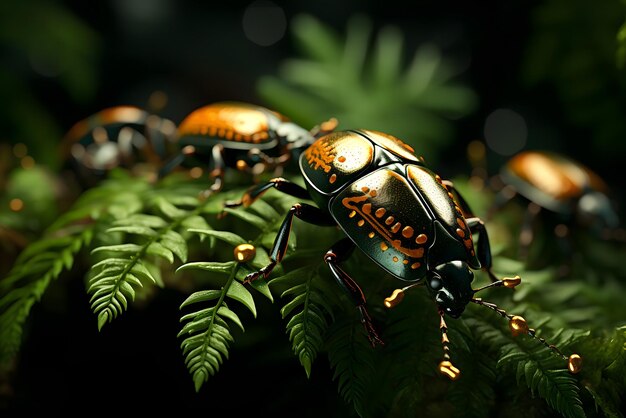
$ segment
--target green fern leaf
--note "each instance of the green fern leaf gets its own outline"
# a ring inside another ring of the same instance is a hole
[[[339,393],[346,402],[352,405],[359,416],[365,417],[370,408],[368,397],[375,374],[376,353],[369,344],[362,325],[356,315],[351,316],[347,315],[333,322],[329,329],[327,342],[328,354],[331,366],[334,370],[333,375],[333,380],[337,381]]]
[[[231,245],[236,246],[247,242],[245,239],[238,235],[231,232],[225,231],[221,231],[206,229],[202,229],[192,228],[188,231],[202,235],[208,235],[219,239]]]
[[[290,272],[271,281],[270,286],[276,285],[289,286],[286,290],[281,293],[281,299],[290,295],[291,299],[281,310],[282,319],[290,318],[286,326],[286,330],[292,345],[292,349],[297,356],[308,377],[310,377],[312,364],[323,345],[325,334],[328,328],[327,316],[332,316],[332,309],[325,301],[325,297],[319,289],[315,287],[315,281],[322,280],[316,270],[308,266]]]
[[[438,152],[452,137],[451,115],[458,117],[466,115],[476,107],[477,97],[473,91],[453,80],[459,71],[444,57],[436,45],[426,43],[418,48],[407,66],[404,62],[404,40],[399,28],[390,25],[381,28],[374,42],[375,49],[368,51],[372,30],[371,20],[364,16],[355,16],[349,20],[344,38],[322,22],[310,15],[300,15],[293,19],[293,36],[304,57],[286,60],[281,68],[280,77],[269,76],[261,77],[257,87],[259,94],[278,109],[290,109],[287,115],[304,126],[312,126],[333,116],[348,127],[363,126],[390,133],[410,141],[432,159],[436,159]]]
[[[496,365],[497,369],[505,373],[512,372],[519,383],[523,383],[530,389],[533,396],[538,395],[542,398],[555,410],[566,417],[585,417],[579,393],[578,381],[565,369],[565,361],[539,342],[526,336],[513,337],[509,332],[482,319],[473,312],[466,312],[466,322],[480,341],[496,349],[499,355]],[[568,331],[567,333],[558,332],[549,340],[563,349],[586,334],[582,332]]]
[[[92,295],[90,301],[92,309],[97,316],[99,329],[128,309],[128,303],[134,301],[136,289],[142,287],[145,282],[162,285],[162,281],[155,272],[160,271],[154,260],[162,259],[170,265],[175,264],[176,258],[183,263],[187,261],[188,253],[188,244],[182,234],[177,231],[185,222],[205,226],[206,222],[198,220],[198,214],[202,209],[197,198],[197,191],[193,192],[195,197],[172,194],[168,190],[149,199],[150,203],[144,210],[155,209],[160,215],[141,213],[134,213],[113,222],[113,226],[107,229],[107,234],[122,234],[124,239],[134,242],[100,246],[91,251],[93,255],[101,254],[106,258],[95,264],[90,271],[87,293]],[[193,205],[191,210],[182,209],[172,202],[188,206]]]
[[[214,305],[185,315],[181,318],[181,322],[186,322],[177,337],[185,337],[181,345],[185,359],[185,363],[192,377],[197,392],[208,379],[218,372],[224,358],[228,359],[229,346],[234,340],[230,331],[229,322],[234,323],[243,331],[244,327],[238,315],[228,307],[225,300],[229,298],[238,301],[248,308],[256,317],[256,308],[252,296],[244,286],[235,280],[240,264],[233,262],[226,263],[230,269],[212,270],[229,274],[227,281],[220,290],[208,290],[197,292],[189,296],[181,305],[181,309],[195,304],[215,301]],[[179,269],[194,269],[203,268],[202,263],[190,263],[180,267]]]
[[[91,242],[94,232],[92,223],[73,230],[71,234],[61,238],[43,238],[22,253],[6,278],[0,282],[0,365],[7,365],[19,351],[22,341],[22,335],[23,327],[30,313],[32,306],[39,301],[51,282],[59,277],[62,272],[70,269],[73,265],[76,254]]]
[[[231,214],[236,217],[254,226],[263,231],[267,228],[268,224],[267,220],[257,215],[255,215],[248,211],[243,210],[239,210],[231,208],[224,208],[224,212]]]

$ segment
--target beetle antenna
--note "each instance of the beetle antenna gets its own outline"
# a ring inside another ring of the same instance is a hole
[[[520,316],[507,313],[504,309],[499,308],[496,304],[484,301],[479,298],[472,298],[471,301],[475,303],[486,307],[492,310],[504,318],[509,319],[509,327],[513,335],[527,334],[540,342],[556,354],[568,362],[568,370],[573,374],[580,372],[582,365],[582,358],[576,353],[572,354],[568,357],[563,354],[555,345],[549,343],[543,338],[536,335],[535,329],[529,328],[524,318]]]
[[[490,288],[503,286],[509,288],[514,288],[521,283],[521,278],[517,275],[512,278],[506,277],[502,279],[493,282],[477,289],[473,289],[474,294],[480,291]]]
[[[393,308],[397,306],[404,299],[404,295],[405,291],[413,287],[424,284],[420,281],[409,285],[404,287],[400,289],[395,289],[390,296],[384,299],[384,304],[386,308]]]
[[[447,333],[447,327],[446,323],[444,319],[444,311],[440,310],[439,312],[440,316],[440,328],[442,335],[442,343],[444,355],[443,354],[443,359],[439,364],[439,369],[440,373],[447,376],[452,380],[457,380],[460,375],[460,370],[451,363],[449,341]]]

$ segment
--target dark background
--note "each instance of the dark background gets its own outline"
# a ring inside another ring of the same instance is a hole
[[[67,12],[89,28],[89,57],[83,57],[93,71],[87,89],[70,91],[62,81],[64,62],[52,62],[53,71],[33,69],[32,47],[24,54],[23,46],[9,37],[4,61],[13,73],[18,73],[34,100],[49,113],[51,126],[59,138],[75,122],[105,107],[127,103],[145,107],[151,94],[157,90],[166,93],[169,102],[159,113],[178,123],[195,108],[217,100],[239,100],[265,104],[255,88],[261,75],[277,75],[283,60],[301,55],[294,44],[289,25],[290,20],[303,12],[312,15],[344,34],[346,22],[358,13],[369,16],[375,30],[390,24],[399,28],[404,35],[407,55],[423,42],[434,42],[446,57],[457,60],[464,69],[458,79],[476,92],[479,99],[478,108],[456,122],[457,135],[441,162],[442,166],[459,166],[448,173],[452,175],[467,169],[465,147],[471,140],[483,139],[485,120],[495,109],[511,109],[523,117],[527,128],[526,148],[554,149],[578,159],[621,188],[621,157],[626,149],[623,139],[624,73],[616,64],[617,32],[624,19],[623,7],[619,1],[606,1],[594,6],[578,0],[483,2],[437,1],[414,1],[409,9],[404,2],[344,1],[298,1],[278,2],[286,17],[287,27],[283,37],[269,46],[261,46],[249,40],[243,30],[242,19],[250,1],[213,2],[157,0],[153,1],[118,1],[89,3],[74,1],[61,2]],[[19,27],[27,38],[38,32],[39,21],[26,10],[19,13],[18,19],[27,19]],[[5,137],[13,142],[33,140],[13,134],[18,119],[4,115]],[[504,163],[508,155],[488,152],[492,173]],[[263,21],[253,24],[253,30],[263,33]],[[30,0],[22,3],[34,7],[46,1]],[[279,109],[288,115],[290,109]]]
[[[35,113],[19,112],[21,98],[15,92],[24,91],[47,117],[48,142],[60,137],[73,123],[105,107],[128,103],[144,107],[153,91],[164,91],[169,99],[161,114],[177,122],[196,107],[218,100],[239,100],[264,104],[255,87],[260,75],[277,74],[281,61],[299,54],[290,37],[289,20],[300,13],[312,14],[342,33],[347,19],[360,12],[370,17],[376,27],[394,23],[405,35],[405,48],[410,51],[425,40],[435,42],[445,53],[467,64],[461,79],[478,93],[479,105],[471,114],[456,121],[457,136],[438,164],[450,176],[469,171],[465,147],[471,140],[482,139],[486,117],[498,108],[511,108],[524,117],[529,131],[526,147],[563,151],[596,170],[614,189],[620,202],[625,179],[620,175],[624,154],[623,89],[624,74],[613,61],[617,43],[605,33],[616,35],[624,16],[619,1],[584,7],[583,2],[495,1],[299,1],[278,2],[287,17],[286,35],[273,45],[261,46],[247,39],[241,24],[248,1],[215,2],[118,0],[114,1],[69,1],[54,3],[90,29],[93,43],[93,78],[83,93],[71,93],[61,81],[63,62],[47,67],[35,66],[21,40],[45,29],[35,10],[49,2],[23,1],[23,8],[4,5],[3,22],[12,21],[15,33],[4,30],[2,62],[6,73],[19,80],[22,90],[12,90],[13,84],[5,82],[2,139],[9,143],[26,142],[37,160],[46,161],[35,139],[25,136],[20,126],[39,123]],[[81,281],[66,279],[54,283],[41,304],[35,306],[25,334],[26,339],[12,386],[3,387],[3,399],[13,412],[42,407],[50,412],[123,410],[152,411],[199,409],[206,413],[247,411],[276,416],[332,416],[349,416],[351,409],[342,402],[325,357],[318,357],[309,380],[293,355],[283,328],[265,336],[268,346],[278,347],[274,357],[256,357],[254,348],[245,343],[264,327],[258,322],[278,323],[277,312],[267,307],[246,333],[242,334],[222,368],[196,395],[175,337],[179,327],[178,305],[184,296],[171,289],[159,293],[145,309],[130,308],[123,318],[99,332]],[[542,57],[538,50],[552,42],[561,54],[544,53],[548,69],[533,76],[531,56]],[[554,25],[542,25],[536,15],[551,4]],[[488,151],[490,170],[496,170],[508,157]],[[589,96],[572,94],[576,83],[595,82],[586,87]],[[579,60],[576,51],[587,57]],[[562,68],[557,61],[569,64]]]

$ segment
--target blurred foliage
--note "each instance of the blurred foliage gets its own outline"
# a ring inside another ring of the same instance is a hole
[[[623,122],[623,116],[626,111],[626,79],[622,68],[624,40],[618,46],[618,39],[625,37],[620,27],[623,23],[626,10],[625,4],[618,0],[609,0],[599,3],[582,0],[550,0],[539,3],[532,11],[531,30],[521,74],[528,85],[554,89],[564,112],[574,127],[586,129],[589,139],[585,146],[586,151],[602,157],[608,148],[617,154],[626,154],[626,143],[620,140],[626,136],[626,127]]]
[[[478,99],[477,94],[460,80],[460,71],[434,43],[423,43],[411,57],[405,57],[403,33],[393,25],[382,27],[372,42],[372,24],[366,16],[353,17],[347,24],[345,38],[313,16],[301,15],[294,18],[291,26],[296,43],[304,57],[290,59],[283,63],[278,76],[266,76],[259,79],[257,88],[261,97],[272,106],[285,110],[286,114],[304,126],[312,126],[331,117],[337,117],[341,129],[355,129],[362,128],[382,131],[400,137],[416,149],[419,155],[428,155],[430,163],[438,161],[440,154],[453,140],[455,133],[453,121],[469,114],[477,107]]]
[[[56,84],[74,101],[83,103],[95,95],[98,79],[97,63],[99,43],[99,36],[61,3],[48,0],[25,0],[21,1],[5,1],[0,4],[0,47],[2,64],[0,68],[0,96],[3,100],[3,111],[0,115],[0,130],[2,137],[12,143],[25,143],[35,159],[51,167],[57,165],[58,143],[63,130],[58,121],[57,109],[49,109],[33,84],[45,85],[51,81]]]

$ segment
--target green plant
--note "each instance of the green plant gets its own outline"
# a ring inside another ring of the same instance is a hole
[[[371,24],[368,18],[361,16],[354,17],[348,23],[344,39],[332,28],[310,15],[299,15],[292,22],[294,38],[304,57],[286,60],[281,66],[278,76],[268,75],[259,79],[257,88],[261,97],[272,106],[286,110],[286,114],[304,126],[311,126],[335,116],[343,129],[358,128],[375,129],[398,136],[430,158],[430,163],[438,161],[440,154],[454,137],[453,121],[471,113],[479,101],[474,91],[463,83],[459,68],[441,52],[437,44],[423,43],[408,60],[404,55],[403,34],[397,27],[389,25],[379,31],[371,48]]]
[[[586,364],[580,376],[568,375],[563,361],[535,340],[510,335],[505,322],[489,311],[470,305],[460,320],[449,320],[452,355],[463,376],[458,382],[450,382],[435,372],[441,353],[436,309],[424,289],[413,289],[396,309],[384,311],[382,301],[399,283],[378,269],[361,253],[356,253],[344,266],[362,283],[375,320],[381,325],[386,347],[372,350],[352,304],[340,291],[328,273],[320,254],[341,234],[336,228],[321,229],[296,221],[288,254],[267,283],[261,280],[249,287],[241,283],[246,274],[268,262],[268,252],[285,212],[295,199],[271,191],[248,209],[227,209],[223,217],[221,202],[239,195],[246,189],[236,185],[203,200],[197,198],[203,184],[175,174],[156,186],[120,172],[85,194],[37,240],[26,248],[0,283],[0,351],[5,367],[19,352],[24,327],[34,304],[40,301],[51,282],[71,272],[85,277],[85,298],[90,298],[96,327],[112,327],[136,299],[149,300],[148,289],[183,288],[188,296],[180,301],[180,358],[170,360],[185,362],[198,393],[228,358],[239,332],[256,326],[246,321],[255,315],[261,297],[280,310],[285,332],[285,340],[273,342],[278,345],[290,344],[295,357],[309,377],[320,355],[328,356],[340,395],[360,417],[402,416],[408,411],[428,411],[433,416],[490,416],[494,410],[514,412],[517,398],[541,399],[540,417],[557,413],[566,417],[594,416],[596,410],[614,417],[623,405],[623,330],[607,322],[599,327],[599,315],[607,315],[615,306],[597,306],[596,320],[578,321],[575,328],[567,318],[576,315],[575,309],[565,310],[566,301],[552,297],[562,285],[547,271],[541,281],[533,281],[541,272],[524,271],[524,265],[496,253],[496,273],[515,271],[530,281],[519,289],[532,288],[522,295],[506,290],[490,290],[485,298],[526,316],[547,340],[557,343],[561,350],[581,352]],[[236,261],[232,249],[245,242],[256,246],[256,255],[250,261]],[[461,188],[469,187],[461,178],[455,181]],[[482,274],[476,279],[480,283],[489,280]],[[543,295],[553,303],[541,303]],[[570,286],[586,286],[575,281]],[[471,397],[463,394],[471,387]]]

